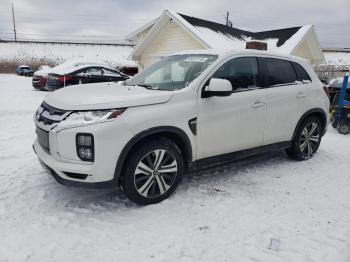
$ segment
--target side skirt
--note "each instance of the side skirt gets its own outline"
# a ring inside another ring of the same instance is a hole
[[[246,158],[258,154],[288,148],[291,146],[291,141],[286,142],[281,142],[263,146],[250,149],[243,150],[225,154],[206,158],[197,160],[189,164],[186,171],[191,172],[201,169],[214,166],[223,164]]]

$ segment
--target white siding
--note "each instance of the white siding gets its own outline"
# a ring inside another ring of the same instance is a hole
[[[306,42],[302,42],[298,47],[298,48],[293,51],[295,52],[292,52],[292,55],[298,56],[309,60],[312,64],[313,63],[311,54],[308,46]]]
[[[152,40],[145,49],[140,56],[139,62],[143,68],[147,67],[161,58],[168,55],[176,52],[194,49],[202,49],[205,47],[192,36],[173,21],[167,23],[162,29]]]
[[[309,31],[306,35],[301,41],[300,39],[300,43],[297,47],[291,54],[297,56],[305,58],[309,60],[311,64],[317,65],[318,64],[322,64],[325,62],[323,54],[319,46],[318,40],[316,35],[314,31]]]
[[[150,27],[146,29],[139,33],[136,37],[137,38],[136,40],[136,44],[138,44],[145,38],[146,34],[150,31],[152,27]]]

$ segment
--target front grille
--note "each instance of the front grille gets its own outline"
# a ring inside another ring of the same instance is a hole
[[[46,131],[48,131],[52,129],[53,128],[65,118],[70,112],[70,111],[59,109],[51,106],[44,102],[43,102],[36,113],[36,115],[37,125]]]
[[[49,134],[50,130],[54,128],[71,113],[69,111],[58,109],[47,104],[47,103],[43,102],[37,111],[35,117],[36,128],[37,138],[39,143],[46,152],[50,153]]]
[[[36,130],[38,141],[40,145],[41,145],[43,149],[49,153],[50,153],[49,138],[49,132],[46,131],[41,129],[42,128],[37,127]]]

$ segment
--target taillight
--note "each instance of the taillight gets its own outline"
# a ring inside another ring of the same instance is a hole
[[[60,76],[55,79],[60,82],[64,82],[68,81],[72,79],[72,77],[68,75],[63,75],[65,76]]]

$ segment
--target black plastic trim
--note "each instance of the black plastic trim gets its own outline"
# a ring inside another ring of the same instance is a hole
[[[102,182],[84,182],[76,181],[65,179],[59,176],[53,169],[48,166],[42,161],[39,158],[39,161],[46,171],[59,183],[66,186],[77,187],[83,188],[100,189],[114,188],[116,185],[115,180],[111,180]]]
[[[84,180],[89,176],[86,174],[77,173],[67,172],[62,172],[66,175],[71,178]]]
[[[192,160],[192,146],[190,140],[185,132],[179,128],[171,126],[159,126],[161,127],[157,127],[151,128],[141,132],[133,137],[125,146],[121,152],[118,159],[115,170],[114,179],[117,182],[121,174],[124,163],[128,154],[136,143],[140,141],[140,140],[149,136],[159,134],[163,132],[173,133],[179,136],[185,144],[185,161],[187,162],[191,162]]]
[[[188,123],[189,125],[189,127],[190,129],[193,134],[193,135],[197,135],[197,117],[190,119]]]
[[[75,141],[76,145],[76,152],[78,156],[82,161],[89,162],[94,162],[95,156],[95,151],[94,136],[90,133],[78,133],[77,132]],[[91,146],[86,146],[78,145],[78,136],[81,136],[79,135],[90,136],[92,141],[91,142]],[[92,159],[82,158],[79,154],[79,148],[86,148],[91,149],[92,153]]]
[[[201,159],[195,161],[190,165],[189,170],[193,170],[198,169],[202,167],[210,165],[211,166],[218,164],[222,164],[226,162],[229,162],[241,159],[261,153],[263,153],[281,149],[288,148],[292,145],[290,141],[285,141],[287,142],[281,142],[263,146],[257,147],[250,149],[242,150],[225,154]]]
[[[207,98],[216,96],[217,97],[224,97],[229,96],[234,92],[232,91],[213,91],[203,90],[202,94],[202,98]]]
[[[323,116],[325,122],[323,128],[323,135],[325,135],[327,128],[327,115],[325,111],[323,109],[319,108],[313,108],[315,109],[311,109],[304,113],[300,119],[299,120],[294,131],[292,140],[294,140],[295,136],[300,125],[303,120],[314,113],[321,113]]]

